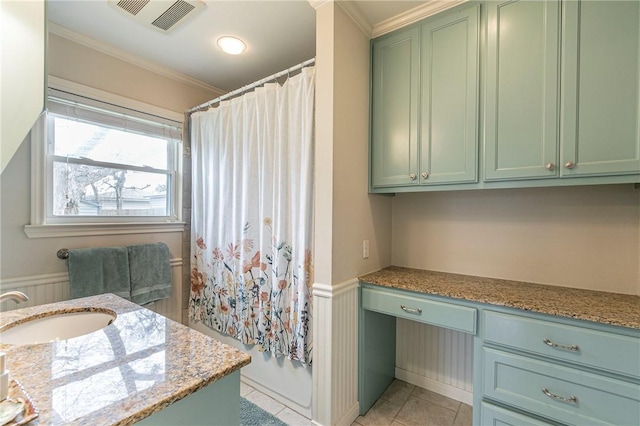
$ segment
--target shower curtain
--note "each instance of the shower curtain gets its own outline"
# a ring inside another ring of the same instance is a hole
[[[311,323],[312,316],[310,288],[313,282],[312,239],[313,138],[315,67],[307,67],[281,85],[272,83],[206,111],[194,113],[191,117],[192,179],[191,286],[189,309],[191,320],[204,322],[210,328],[234,337],[246,344],[255,345],[261,350],[310,364],[312,346]]]

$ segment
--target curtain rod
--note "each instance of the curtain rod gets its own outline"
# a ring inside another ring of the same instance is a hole
[[[186,111],[187,115],[200,110],[205,109],[216,103],[244,92],[260,86],[270,81],[272,81],[282,76],[298,70],[315,63],[315,58],[312,58],[292,67],[264,78],[255,82],[223,95],[219,97],[192,108]]]

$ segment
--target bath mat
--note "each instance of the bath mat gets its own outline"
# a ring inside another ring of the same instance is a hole
[[[240,426],[286,426],[288,425],[277,418],[244,398],[241,397],[240,402]]]

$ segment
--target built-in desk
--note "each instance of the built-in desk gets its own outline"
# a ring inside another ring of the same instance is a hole
[[[395,375],[395,334],[397,317],[408,319],[460,331],[474,335],[474,425],[501,423],[517,425],[564,424],[601,424],[640,425],[640,296],[634,296],[395,267],[389,267],[377,272],[360,277],[359,390],[360,413],[365,414],[393,380]]]

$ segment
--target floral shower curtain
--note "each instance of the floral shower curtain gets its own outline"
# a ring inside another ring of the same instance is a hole
[[[312,339],[311,330],[311,286],[313,282],[312,243],[313,135],[315,67],[307,67],[281,85],[272,83],[206,111],[191,115],[192,180],[191,287],[189,308],[191,320],[202,322],[211,328],[234,337],[246,344],[258,345],[259,349],[309,364],[311,360]]]

